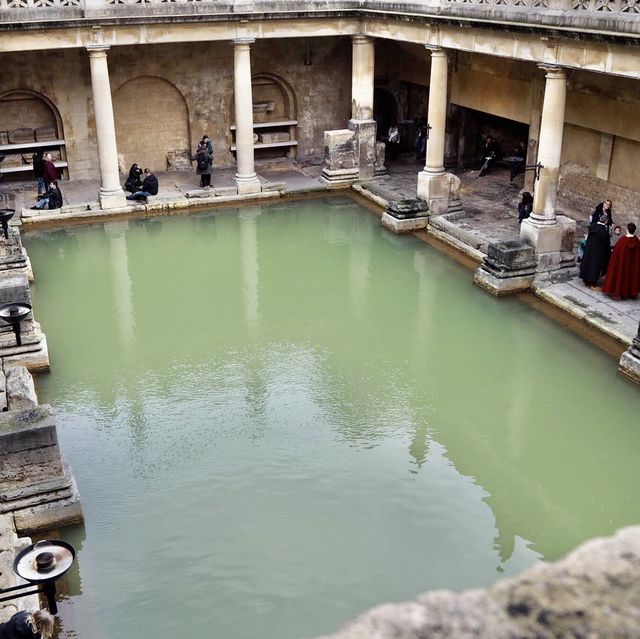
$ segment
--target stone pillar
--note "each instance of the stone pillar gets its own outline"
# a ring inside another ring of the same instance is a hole
[[[373,117],[375,45],[373,39],[359,34],[352,36],[352,112],[348,127],[355,134],[355,162],[357,166],[360,179],[371,179],[375,173],[376,147],[376,123]]]
[[[241,38],[233,41],[234,51],[234,90],[236,137],[236,152],[237,168],[235,180],[239,194],[246,194],[257,193],[261,191],[261,186],[254,169],[253,126],[253,109],[251,75],[250,46],[255,40],[251,38]]]
[[[540,129],[537,160],[542,166],[539,179],[535,183],[533,210],[530,217],[521,222],[520,237],[534,246],[537,262],[538,278],[544,273],[563,270],[565,276],[573,275],[567,269],[571,266],[575,271],[575,259],[573,255],[573,238],[575,231],[575,221],[563,216],[556,217],[555,209],[559,179],[566,97],[566,73],[562,68],[540,65],[546,72],[546,81]]]
[[[445,213],[448,207],[449,191],[449,183],[444,168],[444,159],[445,137],[447,106],[447,55],[445,51],[439,48],[431,48],[431,66],[428,109],[429,137],[427,141],[425,169],[418,175],[418,183],[417,192],[418,196],[428,201],[430,209],[433,213]]]
[[[542,110],[544,91],[544,83],[541,78],[536,77],[532,81],[532,92],[531,109],[527,150],[526,164],[530,166],[536,164],[537,160]],[[524,180],[524,190],[530,192],[534,192],[535,182],[535,172],[531,170],[525,171]]]
[[[87,50],[89,55],[98,151],[98,158],[101,180],[99,195],[99,201],[102,209],[111,209],[126,206],[126,200],[124,192],[120,184],[114,118],[107,60],[107,52],[110,45],[97,44],[88,46]]]
[[[374,70],[375,52],[373,39],[362,35],[358,34],[352,36],[352,120],[373,120],[374,81]]]
[[[539,225],[552,225],[556,223],[555,206],[557,193],[562,145],[566,96],[566,74],[564,70],[556,67],[540,67],[546,70],[546,80],[539,139],[538,160],[543,166],[540,172],[540,177],[535,186],[533,210],[530,220]]]

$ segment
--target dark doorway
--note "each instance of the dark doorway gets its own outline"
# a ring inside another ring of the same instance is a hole
[[[389,128],[393,125],[398,125],[398,110],[396,100],[394,96],[389,90],[378,87],[374,89],[374,118],[377,124],[377,135],[379,139],[387,139]]]

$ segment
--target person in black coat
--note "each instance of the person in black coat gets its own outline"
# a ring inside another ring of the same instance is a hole
[[[525,191],[522,195],[522,199],[518,206],[518,220],[519,224],[525,219],[529,217],[532,211],[533,203],[533,197],[530,192]]]
[[[591,217],[590,223],[593,224],[597,223],[603,213],[607,215],[607,229],[610,231],[613,225],[612,210],[612,204],[611,200],[607,199],[597,205]]]
[[[127,196],[127,200],[132,200],[145,199],[150,196],[154,196],[158,194],[159,185],[157,177],[147,168],[145,168],[144,173],[145,177],[140,190],[132,194]]]
[[[46,184],[44,176],[44,169],[42,151],[36,151],[32,157],[32,164],[34,175],[37,181],[38,195],[40,195],[46,191]]]
[[[607,229],[607,216],[604,212],[598,221],[590,226],[584,251],[584,255],[580,267],[580,276],[586,285],[596,289],[599,278],[606,274],[611,253],[610,244],[609,233]]]
[[[22,611],[15,614],[5,623],[0,624],[0,639],[50,639],[54,630],[54,618],[47,610],[38,610],[32,613],[27,611]]]
[[[130,193],[134,193],[141,189],[142,183],[140,176],[142,175],[143,171],[137,163],[133,163],[130,169],[129,174],[124,186],[124,190]]]

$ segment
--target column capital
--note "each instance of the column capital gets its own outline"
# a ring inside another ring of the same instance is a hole
[[[545,72],[547,78],[552,79],[566,79],[567,76],[565,68],[557,65],[551,64],[547,64],[543,63],[538,65],[538,69],[539,68]]]
[[[237,38],[232,41],[234,48],[249,48],[251,44],[255,43],[255,38],[248,36],[242,37]]]
[[[88,52],[90,57],[106,57],[107,53],[111,46],[107,44],[101,43],[91,44],[85,46]]]
[[[360,33],[356,34],[353,34],[351,37],[353,45],[354,44],[368,44],[373,42],[374,38],[365,35]]]
[[[441,47],[436,45],[426,44],[424,46],[427,50],[431,52],[432,57],[447,57],[447,52]]]

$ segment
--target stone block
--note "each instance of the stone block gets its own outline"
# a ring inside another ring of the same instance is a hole
[[[639,340],[634,340],[634,344],[622,354],[622,355],[619,361],[619,372],[637,384],[640,384],[640,340]],[[637,347],[635,344],[636,341],[638,341]]]
[[[20,410],[0,413],[0,456],[37,447],[57,446],[58,444],[55,422],[51,408],[48,404]]]
[[[55,127],[40,127],[35,129],[35,138],[37,142],[46,141],[51,141],[57,139],[57,135]]]
[[[530,244],[516,240],[502,242],[489,244],[488,251],[488,259],[498,266],[502,266],[506,269],[511,269],[531,267],[535,265],[534,258],[534,248]]]
[[[351,119],[348,124],[349,130],[353,131],[355,135],[354,142],[354,147],[355,163],[359,170],[359,179],[369,179],[374,177],[375,171],[376,149],[376,138],[377,124],[375,120],[355,120]]]
[[[31,128],[19,128],[8,131],[9,144],[22,144],[32,142],[34,141],[34,130]]]
[[[325,131],[324,136],[324,148],[325,152],[324,167],[327,171],[339,171],[352,170],[356,168],[355,149],[355,136],[354,132],[347,129],[339,130]]]
[[[430,208],[425,200],[418,198],[414,199],[394,200],[389,203],[386,213],[399,220],[402,220],[419,217],[426,217]]]
[[[0,274],[0,306],[8,303],[15,302],[31,304],[31,299],[28,279],[26,275],[22,274],[4,273]],[[28,318],[32,317],[30,313]]]
[[[271,132],[259,133],[258,138],[260,143],[269,143],[286,142],[290,141],[290,136],[289,132],[283,131],[278,132]]]
[[[9,368],[6,372],[6,391],[9,411],[33,408],[38,405],[38,401],[33,378],[25,366],[21,366]]]
[[[216,190],[212,188],[206,189],[205,187],[201,189],[196,189],[188,191],[185,194],[187,198],[192,199],[211,198],[218,194]]]
[[[536,264],[534,248],[529,243],[517,240],[511,240],[503,242],[489,244],[484,262],[474,273],[474,283],[488,292],[497,296],[504,296],[527,290],[531,285],[536,275]]]
[[[382,216],[381,221],[381,225],[398,234],[407,233],[426,228],[428,223],[428,218],[426,215],[407,218],[398,218],[385,211]]]
[[[386,174],[387,170],[385,165],[386,157],[386,146],[384,142],[376,142],[375,151],[375,162],[374,167],[376,176]]]
[[[237,195],[238,191],[237,187],[233,186],[220,186],[215,188],[215,192],[216,196],[230,196]]]
[[[282,192],[286,190],[287,186],[285,182],[267,182],[262,184],[262,192]]]

